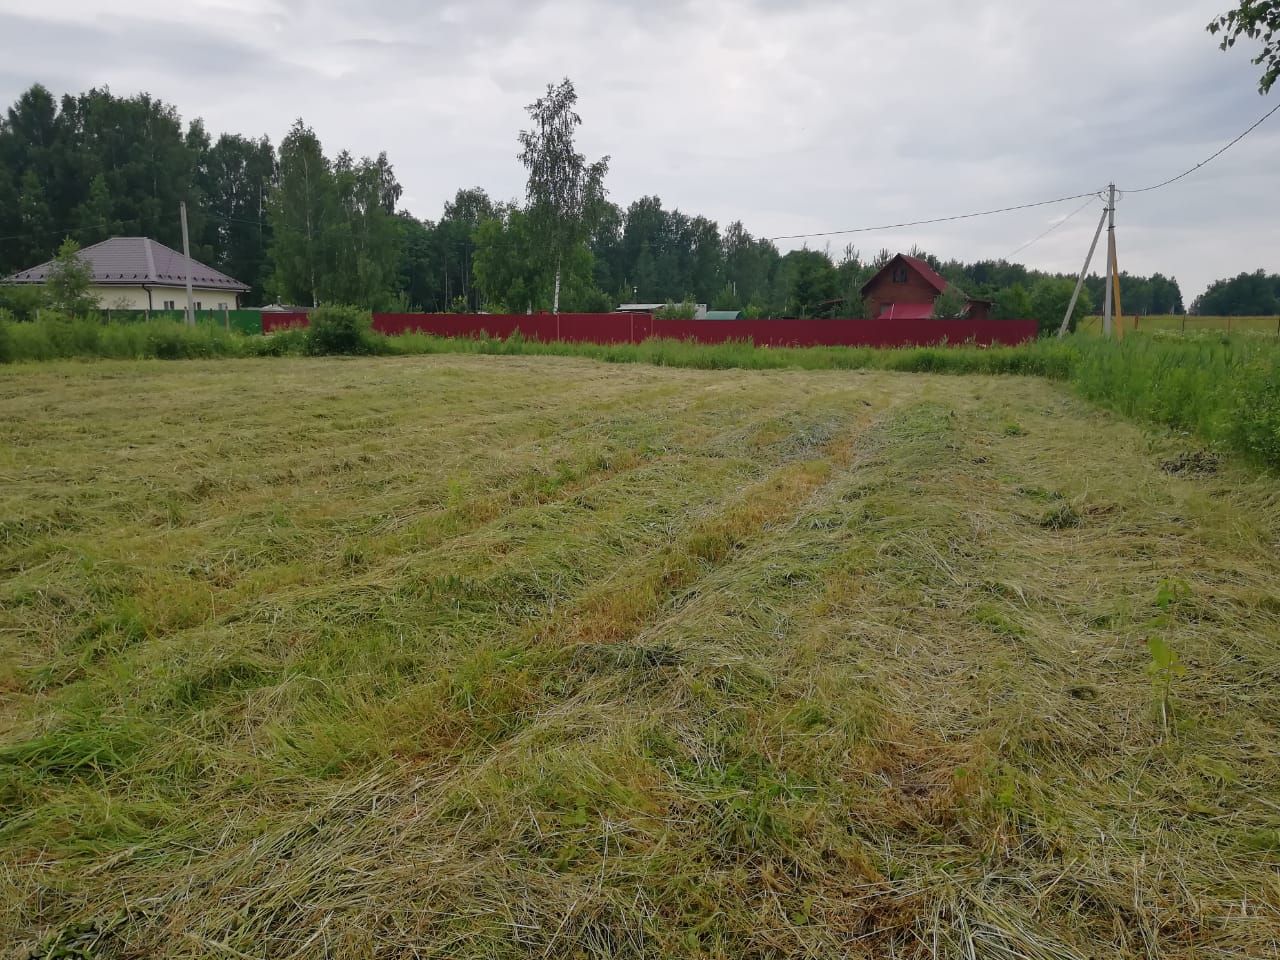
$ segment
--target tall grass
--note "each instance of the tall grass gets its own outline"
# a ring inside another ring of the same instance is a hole
[[[1084,396],[1134,418],[1193,433],[1206,441],[1272,466],[1280,466],[1280,346],[1258,338],[1201,337],[1197,338],[1141,337],[1117,343],[1079,338],[1071,344],[1075,354],[1070,380]]]
[[[883,349],[864,347],[769,348],[742,341],[705,345],[688,341],[650,340],[636,345],[530,341],[520,337],[446,338],[416,333],[387,337],[366,331],[356,334],[360,348],[335,348],[323,331],[291,329],[268,336],[245,335],[208,323],[189,328],[164,320],[116,325],[84,320],[53,319],[35,323],[0,323],[0,362],[72,358],[165,359],[299,355],[336,352],[396,356],[461,353],[512,356],[569,356],[602,361],[709,370],[856,370],[861,369],[952,374],[1027,375],[1069,381],[1087,398],[1133,418],[1192,433],[1211,445],[1238,452],[1269,466],[1280,466],[1280,343],[1256,335],[1179,337],[1165,332],[1111,343],[1083,333],[1064,341],[1042,340],[1015,347],[942,346]]]

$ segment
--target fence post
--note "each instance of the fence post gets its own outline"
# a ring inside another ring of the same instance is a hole
[[[1186,328],[1186,315],[1185,311],[1181,318],[1181,332],[1185,334]]]

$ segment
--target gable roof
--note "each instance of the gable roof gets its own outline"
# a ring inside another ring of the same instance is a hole
[[[246,292],[250,287],[211,267],[184,256],[179,252],[146,237],[114,237],[80,250],[78,256],[90,266],[93,283],[101,285],[124,285],[157,284],[176,286],[184,286],[189,272],[194,288]],[[45,283],[55,261],[51,260],[38,266],[20,272],[7,279],[13,283]]]
[[[924,260],[904,254],[897,254],[863,286],[861,291],[864,295],[866,290],[878,279],[900,261],[905,264],[919,275],[940,294],[946,291],[949,285],[946,280],[942,277]]]

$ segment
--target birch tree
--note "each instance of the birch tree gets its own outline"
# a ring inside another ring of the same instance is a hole
[[[336,211],[336,190],[332,165],[325,157],[319,140],[311,129],[298,119],[281,143],[279,154],[279,181],[269,200],[268,209],[273,232],[269,254],[274,268],[273,283],[276,294],[284,301],[307,301],[317,307],[321,301],[320,287],[328,262],[329,234]]]
[[[577,97],[572,81],[567,78],[557,85],[549,84],[545,95],[527,107],[534,128],[519,133],[519,142],[522,148],[519,158],[528,171],[527,201],[530,224],[554,269],[553,313],[559,311],[562,266],[567,255],[590,236],[591,215],[598,211],[604,196],[603,181],[608,169],[608,156],[589,164],[575,146],[574,137],[581,120],[575,109]]]

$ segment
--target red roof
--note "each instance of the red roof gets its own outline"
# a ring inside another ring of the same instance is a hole
[[[946,291],[949,285],[947,281],[931,268],[928,263],[918,258],[902,254],[897,254],[862,287],[863,293],[882,275],[893,267],[900,260],[918,274],[940,294]]]
[[[920,259],[906,255],[899,255],[901,259],[914,269],[932,286],[940,293],[946,292],[948,286],[947,281],[931,268],[928,263]]]
[[[880,318],[887,319],[918,320],[933,318],[934,305],[930,303],[889,303],[881,305]]]

